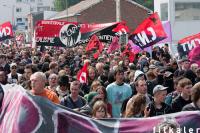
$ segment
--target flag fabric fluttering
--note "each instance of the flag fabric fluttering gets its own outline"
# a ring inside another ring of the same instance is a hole
[[[128,43],[125,47],[125,49],[122,53],[123,58],[124,57],[128,57],[130,62],[133,62],[135,59],[135,54],[132,50],[132,48],[131,44]]]
[[[99,38],[95,35],[93,35],[90,40],[86,47],[86,52],[87,52],[91,51],[96,50],[96,51],[93,56],[94,56],[95,59],[97,59],[99,55],[100,55],[103,50],[104,46],[102,43],[103,42],[100,42]]]
[[[192,35],[184,38],[178,41],[178,44],[186,44],[184,43],[191,44],[195,44],[196,46],[197,43],[200,44],[200,33],[197,34],[193,35]]]
[[[161,41],[167,37],[166,33],[165,32],[159,17],[157,13],[154,13],[142,22],[130,36],[129,39],[131,39],[134,43],[135,44],[139,46],[143,49],[147,47],[151,46]]]
[[[86,49],[86,52],[89,51],[93,50],[95,48],[97,44],[98,42],[99,44],[99,40],[97,36],[95,35],[93,35],[87,45],[85,49]]]
[[[162,22],[164,30],[167,35],[167,38],[157,43],[165,43],[172,42],[172,38],[171,27],[170,21],[164,21]]]
[[[88,75],[88,70],[87,69],[89,65],[88,63],[85,63],[81,70],[77,73],[77,78],[80,82],[81,83],[87,83],[88,81],[88,77],[87,79]]]
[[[200,68],[200,45],[199,45],[194,48],[189,52],[188,57],[192,64],[193,63],[197,63]]]
[[[110,44],[108,49],[107,52],[109,54],[116,50],[120,48],[119,39],[117,36],[115,37],[114,38],[111,44]]]
[[[14,34],[11,23],[10,22],[6,22],[0,25],[0,34],[1,32],[0,37],[0,41],[3,41],[7,39],[13,38]]]
[[[127,27],[125,22],[121,22],[111,31],[116,32],[116,35],[119,36],[123,34],[128,34],[130,32],[128,26]]]

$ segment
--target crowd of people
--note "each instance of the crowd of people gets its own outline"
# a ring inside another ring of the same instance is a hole
[[[66,48],[48,47],[42,50],[29,48],[20,48],[4,47],[0,49],[0,100],[3,96],[3,92],[2,85],[11,84],[19,84],[31,94],[35,96],[42,96],[56,104],[58,104],[97,119],[104,118],[137,118],[150,117],[172,113],[189,110],[200,110],[200,67],[196,64],[191,62],[186,58],[178,60],[173,58],[170,54],[168,45],[164,45],[164,47],[154,47],[150,53],[143,51],[136,55],[135,56],[134,62],[131,62],[128,57],[122,55],[123,49],[119,49],[114,51],[110,54],[107,53],[107,47],[105,47],[103,51],[96,60],[93,56],[93,53],[87,53],[82,45],[72,48]],[[89,64],[88,69],[87,83],[81,83],[77,78],[77,74],[86,62]]]

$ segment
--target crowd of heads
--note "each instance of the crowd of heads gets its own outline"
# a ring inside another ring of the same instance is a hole
[[[45,47],[45,49],[19,48],[4,47],[0,49],[0,83],[4,85],[13,83],[21,85],[28,91],[35,95],[42,93],[45,88],[56,94],[63,105],[70,108],[76,109],[76,111],[85,112],[89,115],[95,118],[122,117],[144,117],[155,116],[160,108],[163,115],[164,114],[181,111],[183,107],[178,108],[176,105],[176,100],[180,97],[189,103],[194,103],[199,106],[200,99],[199,96],[200,67],[196,64],[191,62],[187,59],[178,60],[170,54],[168,45],[166,45],[162,48],[156,47],[153,48],[151,53],[143,51],[135,55],[135,59],[132,63],[128,57],[122,54],[122,49],[114,51],[110,54],[107,53],[107,45],[97,59],[93,57],[93,52],[86,52],[83,45],[72,48]],[[79,71],[85,63],[89,63],[88,72],[87,83],[82,83],[76,78]],[[166,111],[168,107],[170,111]],[[163,107],[165,111],[162,111]]]

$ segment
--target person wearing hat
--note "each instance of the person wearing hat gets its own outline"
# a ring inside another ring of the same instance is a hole
[[[148,109],[150,110],[149,117],[161,115],[172,113],[172,110],[170,106],[164,103],[166,95],[167,95],[167,88],[169,87],[165,87],[161,85],[156,85],[153,90],[153,93],[154,97],[152,102],[148,105]]]
[[[22,75],[18,73],[17,72],[17,64],[16,63],[12,63],[10,64],[10,68],[11,72],[7,75],[8,78],[7,79],[8,83],[12,84],[13,83],[18,83],[18,82],[20,79]]]

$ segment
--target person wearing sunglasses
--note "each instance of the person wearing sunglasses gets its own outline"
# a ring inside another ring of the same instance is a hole
[[[18,73],[17,72],[17,64],[15,63],[11,63],[10,66],[10,70],[11,72],[7,75],[8,79],[7,78],[8,83],[12,84],[13,83],[18,83],[18,82],[22,75]]]

